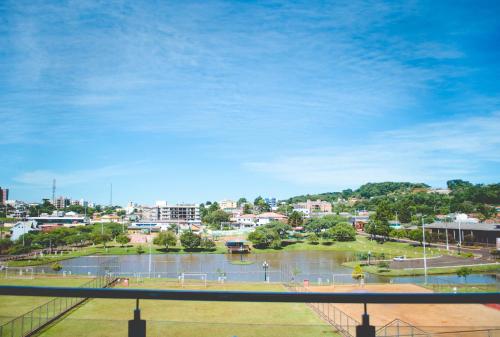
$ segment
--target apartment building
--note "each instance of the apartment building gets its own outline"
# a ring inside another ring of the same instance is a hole
[[[60,196],[60,197],[54,200],[54,205],[56,208],[57,209],[62,209],[66,207],[70,206],[71,202],[72,201],[68,198]]]
[[[156,206],[151,207],[145,206],[143,206],[139,208],[141,212],[141,219],[144,221],[158,221],[160,218],[160,208]]]
[[[3,190],[0,186],[0,204],[5,204],[6,201],[9,200],[9,189],[4,188]]]
[[[232,200],[223,200],[219,202],[219,205],[222,210],[229,210],[236,209],[237,207],[237,202]]]
[[[198,204],[187,204],[169,205],[165,202],[155,206],[150,207],[146,206],[139,207],[141,214],[141,220],[144,221],[154,222],[158,221],[163,222],[180,224],[187,223],[201,223],[200,213]]]
[[[197,222],[201,221],[200,217],[199,204],[178,204],[178,205],[159,207],[160,215],[160,220],[164,221],[187,222]]]
[[[332,211],[332,206],[330,202],[324,201],[318,199],[318,200],[314,201],[308,200],[306,202],[298,203],[294,205],[294,209],[307,215],[315,213],[331,213]]]

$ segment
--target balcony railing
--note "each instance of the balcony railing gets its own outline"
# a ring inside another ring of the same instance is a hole
[[[134,319],[129,321],[129,337],[142,337],[146,335],[146,321],[140,318],[139,300],[160,300],[230,302],[260,302],[303,303],[312,304],[353,303],[364,304],[364,313],[361,318],[361,323],[354,321],[358,324],[351,335],[358,337],[376,337],[375,327],[370,325],[368,312],[369,304],[493,304],[500,303],[500,293],[356,293],[280,292],[230,291],[165,290],[106,288],[41,287],[28,286],[0,286],[0,295],[21,296],[37,296],[67,298],[136,299],[136,308],[134,312]],[[398,328],[402,325],[397,323]]]

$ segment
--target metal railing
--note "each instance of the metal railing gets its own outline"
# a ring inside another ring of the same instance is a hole
[[[203,301],[224,302],[266,302],[295,303],[313,303],[321,308],[321,304],[336,303],[357,303],[364,304],[365,310],[360,324],[356,321],[346,323],[346,325],[357,324],[355,336],[360,337],[375,337],[375,328],[369,324],[369,317],[367,311],[367,304],[484,304],[500,303],[500,293],[366,293],[362,293],[286,292],[212,291],[182,290],[131,289],[99,288],[41,287],[25,286],[0,286],[0,295],[21,296],[42,296],[83,299],[89,298],[124,299],[136,299],[137,305],[134,311],[134,319],[129,322],[129,337],[141,337],[146,335],[146,321],[140,319],[139,299],[157,300]],[[46,304],[22,316],[32,324],[40,320],[46,322],[47,315],[43,310],[48,310],[57,315],[57,304]],[[64,306],[61,302],[50,301],[58,304]],[[332,313],[326,313],[327,317],[331,317]],[[20,326],[24,326],[25,321],[21,321]]]
[[[356,337],[356,327],[362,324],[361,323],[332,304],[330,303],[310,303],[309,305],[317,314],[331,325],[340,333],[344,336],[349,337]]]
[[[21,315],[5,323],[0,326],[0,337],[21,337],[28,336],[32,334],[64,314],[87,299],[87,297],[79,296],[73,296],[69,297],[56,297],[24,314]],[[100,288],[108,286],[113,280],[106,276],[99,276],[82,285],[81,288],[90,289]],[[28,295],[31,296],[46,296],[44,295]],[[9,293],[2,295],[14,295]]]
[[[433,335],[409,323],[399,319],[395,319],[376,331],[376,336],[385,337],[430,337]]]

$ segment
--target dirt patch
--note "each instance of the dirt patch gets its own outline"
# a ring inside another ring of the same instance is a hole
[[[396,319],[402,320],[428,332],[437,332],[484,329],[493,328],[500,328],[500,311],[484,305],[478,304],[369,304],[368,309],[371,324],[380,327],[385,325]],[[432,291],[413,284],[372,284],[362,287],[354,285],[320,286],[308,287],[309,291],[316,292],[374,292],[397,293],[427,293]],[[350,316],[360,321],[363,310],[363,304],[335,304],[335,306]]]

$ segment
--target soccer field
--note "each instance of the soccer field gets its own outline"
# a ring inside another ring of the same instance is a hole
[[[169,301],[157,301],[145,300],[140,302],[142,318],[147,320],[147,328],[148,336],[236,336],[240,337],[249,336],[338,336],[329,325],[324,322],[304,304],[211,302]],[[91,334],[95,336],[127,336],[127,321],[132,318],[135,300],[118,300],[96,299],[88,302],[40,334],[42,336],[87,336]],[[189,289],[214,290],[285,291],[281,285],[271,284],[230,284],[222,285],[209,283],[208,287],[189,287]],[[137,283],[131,279],[130,288],[180,289],[178,282],[155,280],[146,280],[142,283]]]

